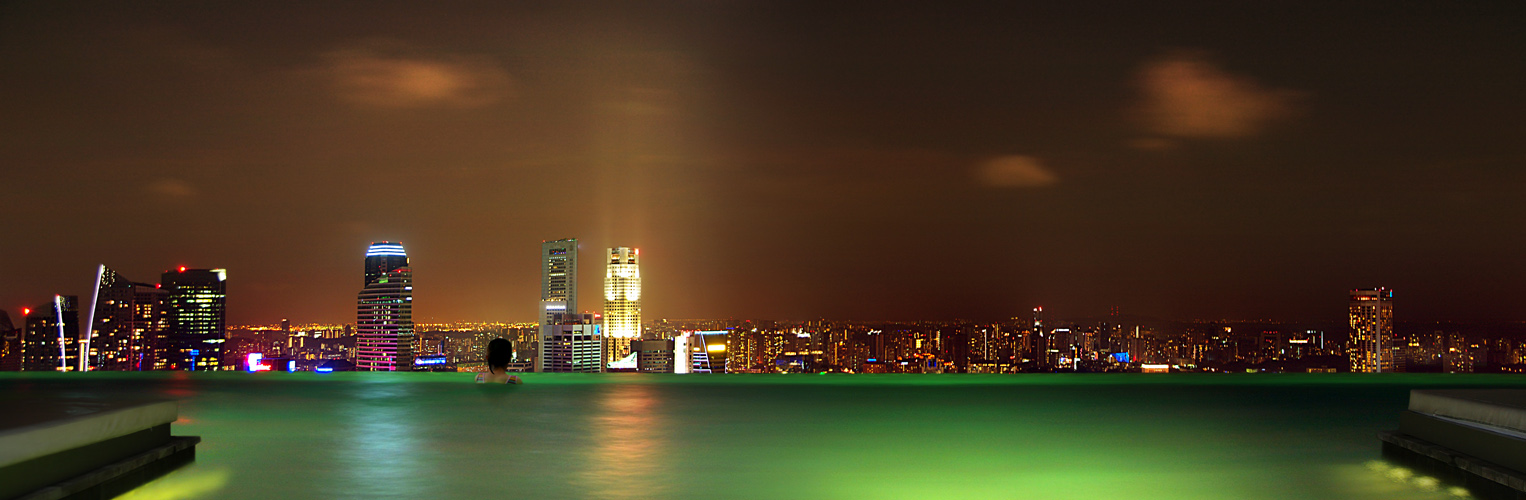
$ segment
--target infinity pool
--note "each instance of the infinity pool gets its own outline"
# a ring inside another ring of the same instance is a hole
[[[0,377],[3,397],[170,397],[183,401],[175,434],[202,436],[196,462],[126,495],[135,499],[268,498],[991,498],[1088,499],[1118,497],[1149,499],[1457,498],[1468,493],[1384,463],[1375,432],[1394,428],[1413,387],[1526,387],[1526,377],[1502,375],[1140,375],[761,375],[527,374],[523,386],[478,386],[468,374],[161,373],[7,374]]]

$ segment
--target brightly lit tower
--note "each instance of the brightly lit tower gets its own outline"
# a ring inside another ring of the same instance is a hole
[[[1350,291],[1349,318],[1351,332],[1347,348],[1352,372],[1361,373],[1371,373],[1388,372],[1392,370],[1392,353],[1389,348],[1393,335],[1393,320],[1392,309],[1393,291],[1385,288],[1355,289]]]
[[[366,250],[365,285],[358,295],[356,334],[357,371],[412,371],[414,331],[412,316],[412,301],[413,297],[412,274],[407,255],[400,243],[383,241],[374,243]]]
[[[628,355],[631,340],[641,337],[641,281],[639,267],[639,250],[627,247],[616,247],[608,250],[605,284],[605,303],[604,310],[606,349],[605,358],[606,362],[619,361]]]

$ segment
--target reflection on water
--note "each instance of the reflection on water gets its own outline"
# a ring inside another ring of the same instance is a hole
[[[588,422],[587,467],[578,473],[581,481],[594,498],[645,498],[662,497],[667,485],[658,479],[661,474],[663,445],[658,419],[654,414],[658,405],[653,386],[644,384],[620,384],[607,386],[598,393],[595,409]]]
[[[346,480],[346,486],[338,490],[348,495],[366,498],[425,498],[430,497],[426,482],[433,474],[433,465],[419,458],[429,453],[420,446],[417,433],[421,428],[414,410],[418,401],[413,399],[416,385],[395,383],[370,383],[355,388],[355,398],[346,402],[338,414],[344,421],[334,423],[336,428],[344,430],[334,452],[336,472]]]
[[[173,472],[166,476],[137,488],[117,498],[124,500],[185,500],[197,498],[213,498],[215,493],[227,484],[230,474],[228,467],[200,468],[193,464]]]

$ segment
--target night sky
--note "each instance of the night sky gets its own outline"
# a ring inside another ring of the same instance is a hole
[[[0,217],[0,305],[13,315],[58,293],[87,297],[99,262],[139,282],[177,265],[229,269],[229,323],[353,322],[365,247],[373,240],[400,240],[414,261],[416,321],[534,320],[539,290],[539,241],[569,237],[582,239],[581,300],[585,310],[601,308],[602,251],[621,245],[641,248],[645,318],[1000,319],[1043,305],[1059,318],[1122,312],[1154,317],[1340,320],[1350,287],[1394,287],[1398,319],[1526,320],[1526,2],[1115,2],[863,3],[435,2],[28,2],[0,4]]]

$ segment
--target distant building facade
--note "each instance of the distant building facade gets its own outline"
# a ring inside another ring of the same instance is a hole
[[[1450,332],[1445,337],[1445,348],[1442,354],[1442,362],[1444,373],[1471,373],[1475,371],[1475,346],[1469,342],[1466,336],[1460,332]]]
[[[619,361],[631,354],[631,342],[642,336],[641,319],[641,279],[639,265],[639,250],[628,247],[617,247],[608,249],[604,287],[605,358],[607,363]]]
[[[540,352],[536,359],[535,371],[554,373],[596,373],[604,371],[605,364],[602,360],[602,350],[603,340],[600,326],[591,314],[556,314],[552,319],[556,324],[541,326]]]
[[[1350,334],[1347,350],[1352,372],[1365,373],[1393,372],[1393,352],[1390,348],[1393,336],[1393,291],[1385,288],[1351,290],[1348,311]]]
[[[674,340],[635,340],[630,343],[631,351],[637,354],[637,371],[645,373],[675,373],[678,359]]]
[[[371,244],[366,253],[365,266],[365,283],[357,298],[356,351],[356,369],[360,371],[411,371],[414,365],[413,352],[415,334],[412,316],[413,285],[408,256],[400,243],[384,241]]]

